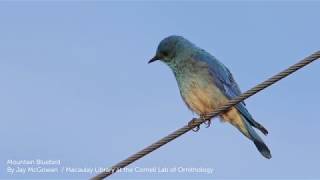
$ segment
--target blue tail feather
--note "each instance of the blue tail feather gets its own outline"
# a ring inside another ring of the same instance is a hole
[[[242,118],[249,135],[251,140],[253,141],[256,147],[259,151],[265,158],[270,159],[272,156],[270,151],[266,144],[263,141],[260,137],[255,131],[244,117]]]

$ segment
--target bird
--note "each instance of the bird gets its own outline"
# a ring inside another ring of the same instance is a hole
[[[208,52],[181,36],[176,35],[172,35],[161,40],[157,48],[156,53],[148,62],[149,64],[158,60],[161,61],[170,67],[176,79],[179,88],[180,94],[187,107],[201,118],[207,118],[209,113],[213,112],[216,108],[231,99],[240,95],[241,91],[229,69],[221,62]],[[247,109],[244,101],[242,101],[225,112],[219,115],[221,121],[230,123],[235,127],[246,137],[252,141],[262,156],[268,159],[272,157],[271,153],[268,147],[254,129],[255,128],[261,131],[264,135],[268,134],[268,130],[254,119]],[[205,119],[208,127],[212,121],[209,119]]]

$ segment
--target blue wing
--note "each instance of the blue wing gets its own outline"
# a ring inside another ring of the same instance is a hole
[[[197,54],[194,58],[195,59],[206,63],[208,66],[209,73],[212,75],[214,83],[224,94],[228,99],[232,99],[240,95],[241,95],[241,91],[238,85],[235,81],[231,73],[227,67],[220,62],[213,56],[206,52],[207,51],[202,50],[202,52]],[[262,125],[255,121],[251,115],[246,108],[244,102],[238,103],[240,104],[235,105],[236,109],[241,113],[250,124],[258,129],[263,133],[266,135],[268,132]]]
[[[208,53],[203,50],[202,52],[197,54],[194,58],[196,60],[201,61],[207,64],[209,72],[212,75],[214,82],[219,89],[224,93],[224,95],[231,99],[241,94],[241,90],[240,89],[229,70],[220,62],[214,57]],[[245,105],[243,101],[240,103]]]

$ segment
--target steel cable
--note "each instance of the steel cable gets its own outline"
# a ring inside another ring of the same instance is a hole
[[[251,89],[243,93],[239,96],[229,101],[223,105],[219,107],[211,113],[207,115],[210,119],[214,117],[227,110],[233,106],[237,104],[264,89],[268,87],[298,70],[314,61],[320,57],[320,51],[316,52],[293,65],[281,72],[275,75],[263,82],[257,85]],[[206,121],[205,119],[198,119],[194,118],[191,127],[190,125],[186,125],[183,127],[166,136],[136,153],[124,160],[107,169],[108,170],[103,172],[90,179],[95,180],[100,180],[105,178],[116,172],[121,168],[123,168],[143,157],[164,145],[182,135],[196,127],[200,125]]]

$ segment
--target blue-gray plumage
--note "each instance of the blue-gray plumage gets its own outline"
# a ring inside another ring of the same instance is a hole
[[[182,98],[190,110],[201,116],[203,116],[211,112],[220,105],[241,94],[241,92],[230,71],[220,62],[213,56],[184,38],[180,36],[169,36],[161,41],[158,47],[156,54],[149,62],[160,60],[169,66],[172,70],[176,78]],[[226,112],[221,115],[222,120],[229,122],[237,128],[247,137],[253,141],[257,148],[264,157],[270,159],[271,155],[270,151],[263,141],[255,131],[252,126],[258,129],[267,136],[268,131],[260,124],[256,122],[247,110],[243,101]]]

